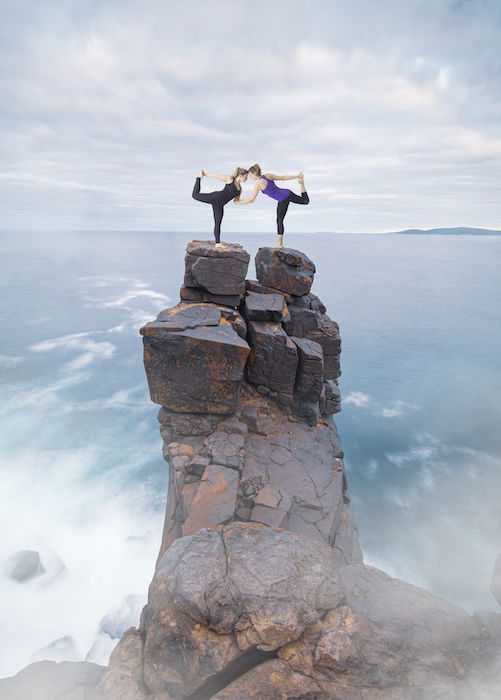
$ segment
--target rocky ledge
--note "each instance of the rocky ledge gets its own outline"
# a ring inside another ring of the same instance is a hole
[[[303,253],[289,249],[261,248],[256,257],[257,281],[246,279],[249,256],[240,245],[194,241],[188,245],[180,303],[143,327],[144,361],[152,400],[161,406],[158,417],[170,474],[165,523],[157,565],[139,627],[127,630],[113,653],[107,670],[88,664],[68,664],[62,669],[30,666],[12,679],[0,680],[0,700],[46,698],[108,700],[328,700],[498,700],[501,683],[501,615],[483,612],[471,616],[438,596],[364,565],[351,510],[342,449],[332,415],[340,409],[339,378],[340,335],[338,325],[327,316],[324,305],[311,291],[316,266]],[[25,683],[46,674],[29,695]],[[492,586],[496,596],[501,590],[497,571]]]

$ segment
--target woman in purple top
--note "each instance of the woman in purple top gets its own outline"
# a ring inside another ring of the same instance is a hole
[[[305,205],[309,203],[309,198],[305,189],[303,172],[293,176],[282,176],[269,173],[265,175],[261,173],[260,165],[256,164],[249,168],[248,174],[257,181],[251,196],[247,199],[235,200],[235,204],[245,204],[254,202],[260,191],[277,201],[277,224],[278,240],[277,247],[283,247],[284,219],[290,202]],[[289,180],[292,179],[298,179],[301,190],[301,196],[297,195],[288,189],[276,187],[275,180]]]

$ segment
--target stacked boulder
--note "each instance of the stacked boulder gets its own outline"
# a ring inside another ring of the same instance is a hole
[[[319,418],[340,411],[340,396],[337,379],[341,375],[339,360],[341,344],[338,324],[327,317],[325,307],[319,299],[310,292],[315,272],[315,264],[303,253],[291,249],[261,248],[256,257],[256,272],[258,281],[246,281],[247,294],[242,305],[242,312],[248,324],[248,340],[252,350],[247,367],[247,378],[263,394],[275,399],[284,407],[290,407],[313,426]]]
[[[260,394],[276,401],[283,407],[303,417],[310,425],[340,410],[340,395],[338,386],[340,345],[339,326],[326,315],[324,304],[310,291],[316,267],[304,253],[290,249],[261,248],[256,257],[257,281],[245,280],[250,255],[240,246],[233,243],[218,247],[209,242],[193,241],[186,248],[184,284],[181,288],[181,302],[175,307],[161,312],[156,320],[145,325],[140,331],[144,337],[145,363],[152,401],[174,411],[184,412],[226,414],[235,412],[244,375]]]
[[[193,241],[188,244],[185,260],[185,270],[184,283],[180,291],[181,300],[197,302],[211,302],[232,307],[237,307],[245,290],[244,282],[250,257],[248,253],[239,244],[227,244],[216,246],[208,241]]]

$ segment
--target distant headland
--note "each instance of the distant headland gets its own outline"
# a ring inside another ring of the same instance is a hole
[[[461,227],[453,227],[449,228],[415,229],[409,229],[397,231],[375,232],[362,231],[352,232],[355,235],[363,234],[378,235],[412,234],[441,235],[464,235],[487,236],[497,236],[501,235],[501,230],[487,229],[483,228]],[[344,235],[349,232],[331,231],[320,231],[317,233],[341,233]]]
[[[436,228],[424,230],[422,229],[411,229],[394,232],[401,234],[430,234],[453,235],[501,235],[501,230],[496,230],[480,228],[458,227],[452,228]]]

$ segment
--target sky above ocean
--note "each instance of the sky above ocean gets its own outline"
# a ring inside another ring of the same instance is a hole
[[[305,211],[292,207],[287,219],[288,231],[385,231],[443,226],[499,227],[499,178],[501,170],[501,4],[496,0],[363,0],[267,1],[184,0],[160,1],[23,0],[17,3],[3,2],[0,30],[0,202],[3,228],[151,229],[201,231],[208,216],[205,206],[194,206],[189,195],[198,168],[227,173],[237,165],[261,164],[266,172],[292,174],[304,169],[312,205]],[[273,204],[261,196],[252,207],[226,208],[234,231],[266,231],[273,220]]]

